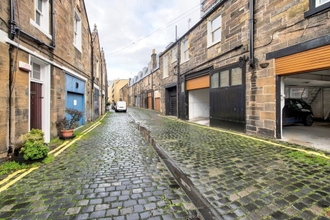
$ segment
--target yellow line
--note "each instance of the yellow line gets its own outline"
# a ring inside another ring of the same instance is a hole
[[[311,154],[319,156],[324,158],[330,160],[330,156],[326,156],[324,153],[320,153],[312,151],[307,151],[307,150],[290,147],[272,142],[257,138],[249,136],[245,134],[233,132],[219,128],[208,127],[204,126],[194,123],[168,117],[164,116],[159,114],[159,116],[166,118],[171,120],[178,121],[189,124],[199,127],[222,132],[230,134],[239,136],[253,140],[258,141],[269,144],[284,148],[298,151],[303,152],[307,154]]]
[[[14,176],[15,176],[20,173],[26,170],[27,169],[21,169],[23,170],[19,170],[9,175],[3,180],[0,182],[0,186],[1,185],[6,182]]]
[[[12,181],[8,183],[2,187],[0,188],[0,192],[4,191],[5,190],[9,187],[14,184],[25,176],[27,175],[34,170],[40,168],[38,167],[34,167],[36,168],[32,168],[22,174],[18,177],[16,178]]]
[[[7,184],[0,188],[0,192],[4,191],[5,190],[27,175],[34,170],[38,169],[40,167],[34,167],[36,168],[32,168],[26,171],[25,169],[21,170],[19,170],[9,175],[5,179],[0,182],[0,186],[1,185],[6,182],[8,182]],[[66,149],[77,141],[81,139],[81,137],[86,134],[88,133],[102,123],[98,121],[98,122],[93,125],[84,131],[83,132],[82,136],[78,137],[70,142],[68,141],[66,141],[62,144],[48,153],[49,154],[51,154],[57,151],[59,151],[53,155],[56,157],[57,156]],[[23,172],[25,172],[13,180],[9,182],[8,181],[13,177],[20,173]],[[101,120],[107,115],[105,114],[102,118]]]
[[[59,146],[48,153],[48,154],[52,154],[54,152],[58,150],[67,144],[69,141],[66,141]]]

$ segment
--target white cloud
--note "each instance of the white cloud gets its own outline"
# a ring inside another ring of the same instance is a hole
[[[86,8],[91,29],[92,31],[96,23],[99,34],[101,47],[103,47],[107,64],[108,78],[110,80],[119,78],[123,79],[133,77],[149,63],[152,49],[156,49],[156,53],[162,52],[166,46],[175,40],[175,26],[177,26],[179,38],[188,30],[188,19],[191,19],[189,27],[191,27],[199,21],[200,12],[199,7],[200,0],[169,0],[165,1],[145,0],[85,0]]]

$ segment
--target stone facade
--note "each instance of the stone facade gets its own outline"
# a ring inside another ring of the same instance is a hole
[[[0,135],[0,153],[5,154],[11,145],[14,149],[21,135],[28,133],[35,122],[31,117],[37,115],[41,121],[39,126],[45,134],[45,141],[48,142],[57,135],[56,121],[60,118],[65,116],[65,109],[68,105],[68,97],[69,93],[66,81],[70,76],[79,81],[76,86],[84,86],[80,96],[84,97],[84,101],[81,106],[85,113],[85,122],[93,120],[95,104],[93,95],[98,87],[100,91],[99,99],[100,107],[99,114],[104,113],[105,105],[104,96],[106,89],[106,72],[104,54],[100,47],[97,30],[95,28],[92,36],[83,0],[67,1],[40,1],[43,12],[39,19],[36,7],[37,1],[20,1],[19,5],[15,0],[0,2],[0,15],[1,19],[0,26],[0,78],[0,98],[4,104],[0,109],[0,124],[3,130]],[[31,101],[34,97],[35,92],[31,90],[33,85],[41,88],[41,112],[31,110]],[[91,61],[92,49],[94,53],[93,61],[99,60],[99,68]],[[93,77],[98,70],[98,78]],[[92,37],[97,40],[92,43]],[[11,10],[12,4],[15,10]]]
[[[330,62],[326,63],[328,57],[320,54],[323,60],[322,66],[311,67],[298,71],[291,70],[287,73],[279,73],[277,69],[279,65],[279,58],[303,52],[309,52],[311,48],[316,50],[322,46],[330,44],[329,36],[330,30],[330,1],[317,6],[314,0],[290,1],[286,0],[266,1],[212,1],[203,1],[202,16],[201,20],[176,42],[170,44],[159,56],[159,68],[157,72],[151,72],[154,96],[160,98],[160,112],[166,115],[166,106],[170,101],[166,99],[166,95],[171,88],[179,93],[183,87],[188,90],[187,85],[181,86],[181,82],[187,82],[194,77],[198,79],[199,75],[203,74],[211,77],[214,72],[224,70],[234,65],[239,66],[243,72],[245,81],[242,86],[244,94],[244,129],[246,133],[270,137],[278,137],[278,133],[281,128],[282,100],[282,93],[278,95],[283,89],[280,82],[284,78],[279,74],[292,74],[319,70],[330,69]],[[144,80],[133,80],[128,89],[130,98],[130,104],[139,107],[145,107],[133,101],[146,90]],[[209,36],[210,25],[221,15],[221,41],[211,44],[209,43],[210,35]],[[320,110],[322,104],[318,104],[314,109],[326,112],[330,107],[326,101],[321,101],[321,94],[315,98],[315,103],[322,103],[326,107]],[[180,51],[180,59],[179,70],[176,59],[172,60],[176,50]],[[323,89],[323,96],[327,96],[329,90]],[[325,75],[322,79],[327,80],[330,76]],[[187,50],[190,58],[184,57]],[[315,52],[311,59],[319,55]],[[184,110],[179,108],[179,115]],[[185,99],[189,93],[185,91]],[[210,102],[210,106],[216,104]],[[299,63],[294,63],[298,67]]]

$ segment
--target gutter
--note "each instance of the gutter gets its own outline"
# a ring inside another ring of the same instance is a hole
[[[254,0],[250,0],[249,2],[250,12],[250,18],[249,22],[250,30],[250,59],[249,64],[250,68],[255,69],[255,65],[254,50],[254,10],[255,6],[254,4]]]

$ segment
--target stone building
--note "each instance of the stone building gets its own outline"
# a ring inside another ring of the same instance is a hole
[[[111,87],[111,95],[113,96],[108,98],[111,99],[111,102],[117,102],[121,99],[119,98],[124,98],[120,96],[120,91],[127,83],[128,85],[129,79],[116,79],[118,80],[113,80],[113,83]]]
[[[227,1],[204,1],[203,3],[201,20],[185,34],[175,42],[170,44],[159,56],[160,67],[158,72],[152,75],[153,81],[159,83],[158,93],[160,100],[160,111],[167,115],[175,115],[179,118],[186,120],[192,120],[200,118],[208,118],[210,126],[218,126],[257,135],[280,138],[283,136],[282,121],[287,118],[282,114],[285,97],[303,98],[313,107],[314,117],[328,121],[330,113],[330,64],[329,60],[330,28],[330,0],[320,1],[313,0],[285,1],[280,0],[270,1]],[[133,79],[128,89],[131,97],[141,97],[144,82],[137,80]],[[157,88],[152,88],[150,92],[155,92]]]
[[[14,148],[20,136],[27,133],[33,128],[42,129],[45,135],[45,143],[57,136],[56,120],[65,117],[65,108],[72,107],[84,112],[84,118],[79,122],[82,124],[95,119],[97,114],[102,114],[104,105],[102,94],[105,94],[106,71],[103,51],[100,50],[97,29],[92,33],[89,26],[84,0],[64,1],[48,0],[17,1],[0,1],[0,72],[0,98],[3,104],[0,108],[0,125],[1,129],[0,138],[0,153],[4,154],[10,147]]]

